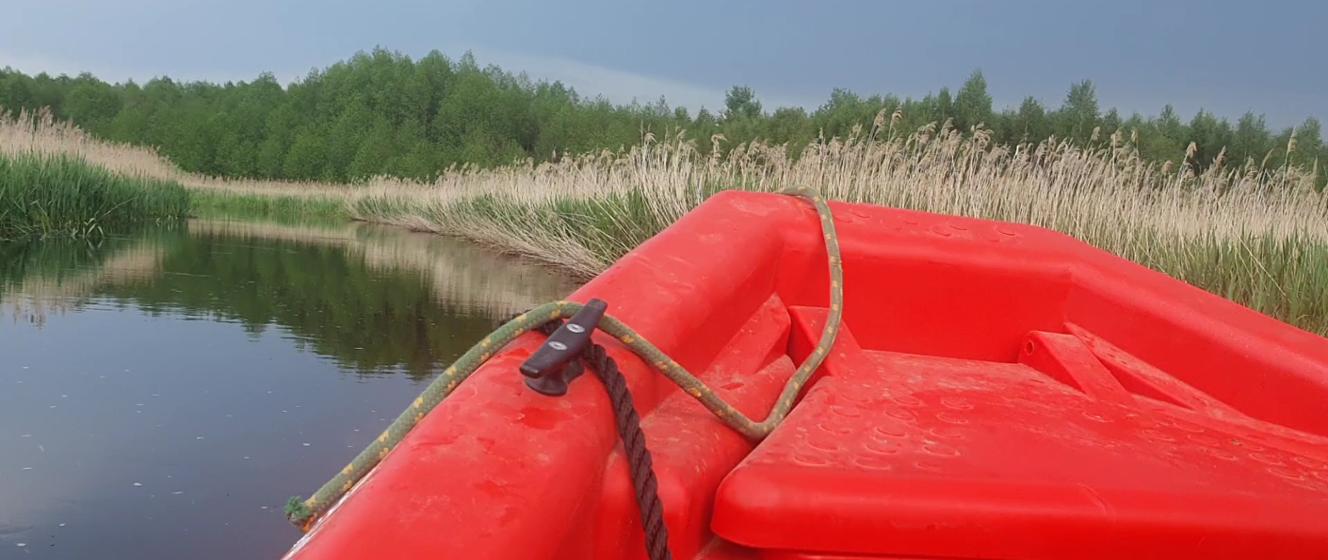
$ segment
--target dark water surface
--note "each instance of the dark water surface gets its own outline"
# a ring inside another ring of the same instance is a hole
[[[385,427],[443,367],[491,329],[497,319],[569,293],[577,284],[547,269],[494,255],[457,241],[365,225],[311,227],[195,221],[185,230],[109,239],[97,246],[66,242],[0,246],[0,558],[266,558],[279,556],[299,535],[280,514],[286,497],[310,493]]]

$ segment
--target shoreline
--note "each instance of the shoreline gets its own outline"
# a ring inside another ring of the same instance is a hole
[[[687,139],[658,144],[650,139],[620,151],[563,157],[551,163],[520,162],[494,169],[453,168],[429,184],[383,176],[355,185],[222,179],[186,174],[148,148],[103,142],[64,122],[8,117],[0,120],[0,154],[34,154],[75,158],[115,175],[179,183],[191,194],[189,216],[241,217],[288,221],[306,218],[358,220],[465,239],[501,253],[518,255],[559,268],[579,278],[590,278],[722,189],[774,192],[785,186],[813,185],[828,199],[1027,224],[1055,230],[1304,329],[1328,335],[1328,195],[1314,188],[1315,174],[1292,167],[1263,168],[1254,164],[1196,171],[1142,161],[1134,147],[1118,133],[1105,148],[1083,149],[1066,142],[1011,146],[991,145],[982,134],[966,135],[952,129],[927,127],[911,135],[881,139],[874,134],[825,141],[792,160],[783,146],[756,142],[735,147],[726,157],[702,153]]]

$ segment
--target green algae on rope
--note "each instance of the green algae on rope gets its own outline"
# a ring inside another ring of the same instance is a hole
[[[830,278],[830,306],[827,321],[817,345],[789,379],[774,405],[765,418],[759,421],[750,418],[717,395],[711,388],[623,322],[606,313],[597,328],[618,340],[633,353],[671,380],[733,429],[752,439],[763,439],[788,415],[803,387],[827,356],[839,332],[843,305],[843,283],[841,255],[832,215],[827,204],[817,191],[803,186],[781,191],[786,194],[805,198],[813,204],[822,227]],[[308,499],[291,498],[285,508],[285,514],[292,523],[306,530],[370,471],[412,430],[417,423],[499,350],[514,339],[551,321],[569,318],[582,308],[582,304],[569,301],[558,301],[540,305],[508,321],[469,349],[440,375],[432,381],[407,409],[400,414],[384,432]]]

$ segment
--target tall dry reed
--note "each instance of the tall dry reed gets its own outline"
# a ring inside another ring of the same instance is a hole
[[[1095,147],[1085,148],[1054,139],[1037,144],[1011,146],[993,145],[986,130],[959,131],[933,124],[902,134],[882,114],[871,130],[811,144],[795,159],[784,146],[755,142],[704,154],[683,136],[658,141],[648,133],[641,144],[622,151],[567,156],[550,163],[525,162],[495,169],[454,168],[429,185],[382,177],[357,188],[317,183],[257,182],[200,177],[183,172],[147,149],[96,141],[74,127],[40,115],[0,118],[0,152],[70,153],[123,173],[174,179],[192,189],[246,196],[293,196],[343,200],[356,218],[467,238],[559,265],[586,277],[596,273],[720,189],[773,190],[789,185],[813,185],[834,199],[1025,223],[1054,229],[1310,330],[1328,333],[1328,197],[1314,188],[1313,172],[1290,167],[1267,168],[1254,161],[1196,169],[1187,156],[1179,165],[1144,162],[1130,138],[1118,131]],[[718,135],[706,140],[722,148],[726,140]]]
[[[1328,197],[1314,188],[1313,174],[1294,168],[1266,169],[1254,162],[1196,170],[1192,165],[1160,166],[1144,161],[1123,134],[1114,134],[1098,148],[1086,149],[1055,139],[1035,145],[993,146],[986,130],[965,133],[932,124],[908,134],[891,135],[879,129],[814,144],[794,159],[783,146],[755,143],[736,146],[723,156],[703,155],[684,137],[660,143],[649,137],[640,145],[622,152],[589,154],[541,164],[527,163],[493,170],[457,169],[427,187],[385,180],[353,195],[352,213],[359,218],[466,237],[564,266],[584,275],[594,274],[720,189],[772,191],[787,185],[813,185],[833,199],[1032,224],[1057,230],[1303,327],[1328,333]]]

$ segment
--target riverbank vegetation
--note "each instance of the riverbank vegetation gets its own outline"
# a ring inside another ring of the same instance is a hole
[[[536,82],[496,67],[482,67],[468,54],[455,61],[435,51],[418,60],[380,48],[313,72],[285,87],[269,74],[248,82],[184,83],[161,77],[144,83],[109,84],[92,76],[33,76],[0,68],[0,105],[12,111],[50,109],[57,119],[71,121],[101,139],[154,147],[184,170],[208,176],[347,182],[383,175],[430,181],[452,165],[494,167],[529,158],[539,162],[637,144],[645,132],[664,139],[682,130],[703,141],[695,149],[706,156],[713,147],[723,153],[760,138],[794,156],[823,139],[849,137],[854,127],[869,128],[877,112],[899,115],[896,131],[909,132],[931,123],[948,123],[967,134],[980,124],[992,143],[1006,145],[1066,139],[1086,149],[1106,149],[1109,135],[1118,129],[1136,137],[1132,147],[1142,160],[1205,169],[1221,156],[1226,163],[1241,165],[1252,160],[1268,168],[1293,165],[1308,169],[1328,159],[1319,122],[1310,117],[1293,129],[1273,129],[1256,113],[1246,113],[1233,123],[1203,110],[1189,118],[1164,105],[1155,116],[1127,115],[1099,105],[1092,82],[1073,83],[1063,100],[1024,99],[1017,107],[995,108],[983,74],[975,72],[957,91],[944,88],[921,98],[860,94],[836,89],[818,109],[764,107],[752,88],[733,87],[723,106],[694,112],[669,106],[665,101],[619,105],[579,94],[561,84]],[[726,143],[703,142],[713,134],[724,135]]]
[[[994,144],[984,129],[970,135],[932,124],[907,133],[890,130],[890,117],[881,113],[874,128],[810,146],[800,159],[789,158],[781,146],[757,142],[735,147],[722,157],[716,149],[704,154],[685,138],[646,142],[631,149],[490,170],[464,169],[447,174],[427,187],[383,182],[351,197],[352,214],[359,218],[465,237],[558,264],[585,275],[593,274],[678,218],[716,190],[731,188],[771,192],[787,185],[816,185],[828,198],[1032,224],[1054,229],[1310,330],[1328,334],[1328,196],[1314,187],[1315,175],[1295,167],[1265,168],[1256,163],[1212,165],[1201,171],[1186,165],[1156,164],[1143,159],[1129,137],[1119,132],[1108,137],[1103,148],[1085,149],[1065,140],[1007,146]]]
[[[172,181],[114,173],[71,156],[27,153],[14,155],[0,154],[0,241],[34,237],[83,237],[121,230],[146,223],[177,222],[185,217],[189,207],[189,193],[180,185]]]
[[[764,141],[736,142],[722,134],[658,136],[646,130],[631,147],[490,167],[476,163],[451,167],[429,181],[377,176],[352,184],[300,181],[225,179],[185,172],[147,148],[101,141],[47,115],[11,117],[0,122],[0,154],[18,151],[74,155],[122,174],[176,181],[197,195],[237,207],[334,208],[354,218],[463,237],[560,266],[583,276],[595,274],[720,189],[772,191],[787,185],[814,185],[833,199],[1033,224],[1054,229],[1309,330],[1328,334],[1328,197],[1319,186],[1323,174],[1315,159],[1308,166],[1297,163],[1304,145],[1292,134],[1279,149],[1283,159],[1231,157],[1221,148],[1209,160],[1197,143],[1186,145],[1173,159],[1159,162],[1144,154],[1150,144],[1138,130],[1093,128],[1084,142],[1054,137],[1038,142],[997,143],[998,132],[979,125],[960,130],[950,120],[912,127],[901,110],[881,106],[865,126],[852,127],[844,136],[814,140],[793,155],[788,144]]]
[[[225,190],[194,189],[191,196],[190,215],[198,217],[220,218],[257,219],[279,222],[344,221],[350,218],[344,195],[335,193],[325,196],[310,195],[302,196],[274,196],[230,192]]]
[[[50,111],[7,113],[0,106],[0,154],[12,158],[38,157],[78,163],[145,185],[153,181],[185,187],[190,197],[188,211],[192,216],[269,218],[285,220],[347,218],[345,199],[352,186],[326,183],[229,179],[186,172],[151,148],[97,139],[69,122],[57,120]],[[83,219],[94,217],[88,213]],[[39,183],[30,183],[34,189]]]

